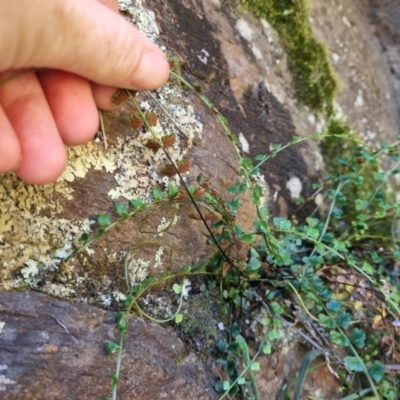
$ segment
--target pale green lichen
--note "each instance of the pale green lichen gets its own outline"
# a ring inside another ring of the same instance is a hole
[[[80,277],[76,277],[68,283],[54,284],[46,281],[46,273],[65,267],[63,261],[79,236],[84,232],[89,232],[94,221],[85,218],[81,220],[60,218],[58,216],[63,210],[60,201],[55,199],[62,199],[64,204],[75,201],[70,182],[84,178],[91,169],[100,170],[113,175],[115,186],[107,192],[111,201],[120,198],[130,199],[139,197],[148,201],[152,188],[157,184],[167,184],[169,179],[159,174],[160,167],[166,160],[165,155],[160,151],[155,154],[144,145],[151,136],[150,132],[141,131],[123,138],[118,137],[116,145],[111,146],[105,151],[103,143],[97,140],[80,147],[68,148],[68,165],[64,173],[54,184],[43,186],[28,185],[20,181],[13,175],[2,176],[0,180],[0,239],[1,279],[4,287],[11,289],[26,285],[35,286],[42,283],[42,289],[54,295],[63,297],[74,294]],[[159,136],[177,133],[176,126],[165,116],[159,104],[175,119],[175,123],[187,136],[183,142],[180,134],[176,134],[176,142],[170,150],[172,159],[176,161],[184,157],[194,138],[201,136],[202,124],[197,119],[189,97],[182,95],[182,89],[173,85],[166,85],[157,92],[158,105],[150,98],[140,103],[141,109],[155,111],[159,117],[159,122],[154,128],[155,135]],[[125,1],[120,1],[121,6],[124,10],[128,20],[133,21],[151,40],[158,41],[158,29],[155,23],[154,13],[143,8],[139,1],[136,7]],[[84,253],[81,262],[86,262]],[[16,272],[20,275],[15,280]]]

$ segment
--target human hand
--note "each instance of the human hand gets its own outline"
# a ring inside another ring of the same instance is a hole
[[[41,184],[50,183],[60,176],[66,165],[65,145],[78,145],[90,140],[98,130],[98,108],[109,110],[113,108],[112,96],[119,87],[136,90],[154,89],[165,83],[169,74],[168,62],[160,49],[118,14],[117,0],[0,0],[0,82],[18,72],[28,69],[47,69],[36,72],[25,72],[0,87],[0,172],[15,171],[20,178],[30,183]]]

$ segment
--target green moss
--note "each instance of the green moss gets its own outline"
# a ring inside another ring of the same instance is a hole
[[[184,317],[180,325],[178,326],[184,340],[187,342],[194,344],[197,349],[207,353],[211,352],[214,349],[216,340],[219,335],[217,328],[216,318],[220,319],[221,317],[215,303],[211,301],[209,297],[204,295],[200,295],[195,297],[189,297],[189,300],[186,304],[184,313]]]
[[[296,94],[299,100],[313,111],[330,115],[332,111],[332,104],[338,89],[338,83],[330,63],[325,46],[314,38],[313,33],[308,21],[309,7],[309,2],[305,0],[241,0],[242,5],[258,17],[266,19],[277,32],[281,42],[288,56],[288,62],[293,78]]]

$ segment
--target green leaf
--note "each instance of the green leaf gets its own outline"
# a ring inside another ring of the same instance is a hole
[[[267,335],[268,337],[271,341],[275,340],[279,338],[279,334],[278,334],[277,330],[273,329],[275,330],[272,330],[268,331]]]
[[[332,317],[328,316],[324,314],[320,314],[318,317],[318,321],[321,326],[325,328],[329,328],[331,329],[335,327],[335,323]]]
[[[387,213],[385,210],[379,210],[381,211],[377,211],[375,214],[378,218],[382,218],[386,217]]]
[[[154,188],[153,187],[152,194],[154,199],[160,201],[163,199],[164,193],[158,189]]]
[[[318,238],[320,234],[319,230],[314,228],[308,228],[306,233],[307,237],[314,239],[318,239]]]
[[[176,283],[175,283],[172,288],[175,293],[179,295],[180,294],[182,289],[181,285],[180,285]]]
[[[251,257],[249,262],[248,264],[250,268],[251,271],[255,271],[259,269],[261,266],[261,262],[258,258],[253,256],[254,257]]]
[[[89,234],[87,233],[83,233],[78,240],[80,242],[86,243],[89,239]]]
[[[131,198],[130,203],[134,208],[141,210],[147,208],[147,204],[141,199],[132,199]]]
[[[173,197],[177,195],[179,192],[179,188],[176,186],[170,183],[168,183],[168,195],[169,197]]]
[[[231,327],[230,328],[230,332],[232,337],[235,337],[239,335],[241,330],[241,326],[237,323],[232,323]]]
[[[96,216],[96,219],[98,223],[101,227],[105,227],[110,225],[111,224],[110,215],[108,214],[100,214]]]
[[[227,202],[226,204],[229,211],[234,211],[239,209],[240,207],[240,203],[238,198],[236,197],[235,196],[232,200]]]
[[[280,304],[276,302],[271,302],[270,305],[272,310],[275,315],[280,315],[284,314],[285,310]]]
[[[291,227],[291,221],[288,220],[284,218],[276,217],[277,218],[273,218],[273,222],[277,229],[282,230],[289,230]]]
[[[228,345],[226,341],[222,339],[220,339],[217,343],[217,348],[220,350],[224,352],[227,351],[228,347]]]
[[[347,337],[343,334],[341,332],[331,331],[330,333],[330,337],[331,339],[334,343],[339,345],[345,347],[349,345],[349,341]]]
[[[311,228],[315,228],[318,224],[319,223],[319,219],[310,217],[309,217],[307,218],[306,219],[307,225]]]
[[[238,234],[238,239],[248,244],[252,244],[254,242],[255,238],[254,239],[254,234],[250,233],[251,234],[246,234],[242,232],[243,233]]]
[[[257,185],[253,187],[253,188],[250,195],[252,200],[255,205],[259,205],[260,203],[260,201],[263,196],[262,188],[258,185]]]
[[[366,272],[367,274],[372,275],[374,274],[374,270],[372,266],[369,263],[365,262],[364,263],[362,267],[362,271]]]
[[[232,354],[234,354],[238,353],[239,349],[239,344],[236,342],[232,342],[228,347],[227,351]]]
[[[335,313],[339,311],[341,307],[341,303],[337,300],[333,299],[329,301],[326,306],[328,310],[333,312]]]
[[[226,369],[229,375],[232,376],[235,374],[236,370],[236,364],[234,360],[228,360],[227,364],[226,365]]]
[[[215,385],[214,387],[217,393],[220,393],[224,391],[223,387],[223,383],[222,381],[218,381]]]
[[[365,344],[366,335],[364,331],[363,330],[355,327],[351,334],[350,339],[351,343],[352,343],[359,348],[363,348]]]
[[[368,206],[368,201],[359,199],[357,199],[354,201],[356,210],[359,211],[365,210]]]
[[[382,262],[382,258],[379,256],[377,252],[373,252],[371,253],[371,257],[373,261],[373,262],[378,264],[378,263]]]
[[[123,322],[124,319],[124,315],[126,315],[122,312],[117,312],[115,320],[115,322],[117,326],[122,322]]]
[[[133,300],[133,298],[132,294],[129,294],[123,302],[123,304],[125,307],[129,307],[131,304]]]
[[[250,366],[250,370],[253,371],[258,371],[260,370],[260,366],[259,362],[253,362]]]
[[[182,322],[183,318],[183,314],[176,314],[175,319],[175,323],[178,324]]]
[[[348,357],[344,357],[345,367],[350,371],[360,372],[364,370],[364,366],[362,362],[359,358],[351,356],[346,356]]]
[[[271,354],[272,350],[272,348],[270,344],[267,344],[263,346],[262,351],[263,353],[267,355]]]
[[[120,346],[117,344],[111,341],[108,341],[106,344],[106,350],[107,354],[113,354],[118,350]]]
[[[385,179],[385,173],[383,172],[379,172],[373,171],[373,178],[377,181],[384,181]]]
[[[272,147],[275,151],[280,149],[282,146],[283,145],[279,143],[276,143],[272,144]]]
[[[228,193],[234,193],[236,194],[245,192],[247,189],[247,184],[245,180],[244,182],[240,183],[240,184],[228,187],[227,190]]]
[[[336,322],[340,328],[348,329],[349,328],[352,317],[351,314],[348,313],[343,311],[338,316],[336,320]]]
[[[116,212],[118,215],[125,216],[128,214],[128,210],[126,205],[121,203],[116,203]]]
[[[379,383],[382,379],[384,375],[385,371],[385,369],[383,365],[379,361],[375,361],[374,363],[368,370],[369,373],[375,381]]]
[[[244,169],[249,170],[253,168],[253,163],[251,159],[249,158],[244,158],[239,161],[239,165],[244,168]]]

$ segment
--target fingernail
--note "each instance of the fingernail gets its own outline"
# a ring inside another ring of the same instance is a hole
[[[135,97],[135,96],[137,92],[132,90],[129,91],[129,92],[125,89],[118,89],[112,98],[112,102],[115,106],[119,106],[123,103],[130,97],[129,94],[132,96]]]
[[[169,64],[167,59],[163,53],[159,51],[149,51],[144,53],[135,74],[132,84],[135,87],[139,87],[144,90],[155,89],[160,87],[168,80],[170,71]]]

